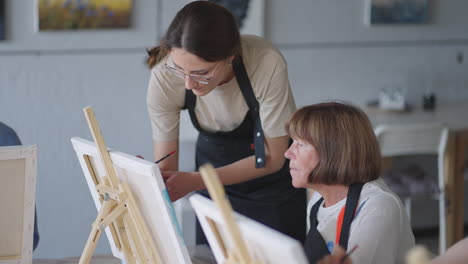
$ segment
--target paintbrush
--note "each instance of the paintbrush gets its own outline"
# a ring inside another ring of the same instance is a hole
[[[176,150],[175,150],[171,152],[160,159],[154,162],[155,163],[157,164],[158,163],[162,161],[170,156],[176,152]]]
[[[349,258],[352,253],[358,248],[358,245],[356,245],[347,253],[346,254],[346,255],[341,258],[340,263],[341,264],[345,263],[346,259]]]

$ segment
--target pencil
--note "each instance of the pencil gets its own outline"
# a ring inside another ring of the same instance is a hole
[[[358,245],[356,245],[347,253],[346,254],[342,259],[341,257],[340,263],[342,263],[340,264],[345,263],[346,259],[358,248]]]
[[[155,163],[157,164],[158,163],[162,161],[170,156],[176,152],[176,150],[175,150],[171,152],[160,159],[154,162]]]

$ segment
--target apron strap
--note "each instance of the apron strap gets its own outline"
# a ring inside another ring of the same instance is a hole
[[[246,101],[255,124],[254,125],[254,135],[255,157],[255,168],[261,168],[265,167],[265,157],[264,136],[259,113],[259,104],[256,98],[247,73],[241,56],[237,56],[232,63],[237,82]]]
[[[197,118],[195,114],[196,97],[192,90],[187,90],[186,88],[185,96],[185,100],[184,105],[182,109],[187,109],[191,120],[193,125],[197,131],[202,131]]]
[[[317,219],[317,214],[323,201],[323,197],[313,205],[310,211],[309,220],[310,218],[310,229],[305,242],[304,247],[306,255],[310,263],[315,263],[326,255],[330,253],[325,241],[317,229],[318,220]],[[354,218],[356,209],[358,205],[360,194],[364,183],[356,183],[350,185],[348,191],[343,220],[341,227],[341,231],[339,245],[343,247],[346,251],[348,246],[349,234],[351,224]]]
[[[318,220],[316,216],[319,209],[323,201],[323,197],[315,203],[310,211],[309,220],[310,218],[310,228],[307,234],[306,239],[304,245],[304,250],[309,263],[313,263],[313,264],[317,263],[320,259],[326,255],[330,254],[327,245],[325,241],[317,229]]]
[[[343,247],[346,251],[348,247],[349,234],[352,221],[353,221],[357,207],[358,207],[360,194],[364,183],[356,183],[350,185],[348,192],[342,226],[341,229],[339,245]]]
[[[316,227],[318,223],[317,216],[316,218],[318,210],[324,200],[322,196],[315,204],[314,204],[310,211],[309,217],[310,223],[310,228]]]

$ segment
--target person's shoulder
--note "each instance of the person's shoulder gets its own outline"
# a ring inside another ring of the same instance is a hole
[[[12,128],[5,124],[1,122],[0,123],[0,145],[4,146],[17,145],[21,145],[21,141],[19,139],[17,134]]]
[[[378,179],[365,183],[362,190],[362,195],[377,196],[381,195],[396,196],[390,189],[387,185],[382,178],[378,178]]]
[[[163,79],[167,79],[167,78],[171,79],[171,77],[173,77],[165,68],[166,61],[166,57],[165,57],[162,59],[153,66],[150,70],[151,74],[159,79],[161,78]]]
[[[16,135],[16,133],[12,128],[5,124],[1,122],[0,123],[0,134],[2,137],[7,136]]]
[[[150,71],[149,91],[147,95],[147,99],[154,99],[155,92],[156,93],[162,92],[164,95],[177,96],[182,96],[185,94],[185,90],[184,79],[178,77],[174,74],[165,69],[165,59],[161,59]]]
[[[255,35],[243,34],[245,35],[241,35],[241,43],[246,46],[250,48],[258,48],[271,49],[276,50],[276,48],[268,41],[262,37]]]
[[[394,211],[398,211],[402,210],[402,205],[400,200],[398,196],[389,189],[389,188],[381,178],[367,183],[363,187],[361,194],[361,200],[366,201],[369,207],[376,208],[386,208],[386,210],[378,210],[383,212]]]
[[[253,35],[242,35],[241,37],[242,49],[243,57],[249,60],[258,62],[265,60],[274,60],[284,62],[284,58],[278,49],[265,39],[259,36]]]

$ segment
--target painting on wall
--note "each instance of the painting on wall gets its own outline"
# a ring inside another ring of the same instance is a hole
[[[39,31],[70,30],[101,29],[108,29],[129,28],[131,25],[131,13],[133,0],[37,0],[37,12],[38,14],[37,23]]]
[[[241,34],[251,34],[259,36],[264,36],[264,18],[265,0],[234,0],[236,1],[228,0],[208,0],[214,3],[221,5],[228,9],[234,16],[239,27]]]
[[[0,40],[5,40],[6,36],[6,28],[5,23],[6,25],[5,10],[5,0],[0,0]]]
[[[369,25],[390,24],[422,24],[428,22],[428,0],[368,0],[366,5],[367,11],[367,21]]]

